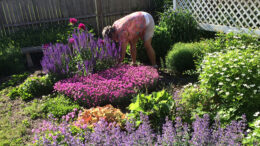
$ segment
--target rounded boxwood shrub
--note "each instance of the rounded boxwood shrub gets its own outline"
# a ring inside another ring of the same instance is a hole
[[[155,52],[156,56],[156,59],[158,63],[160,60],[160,58],[164,59],[166,55],[172,44],[172,42],[170,38],[170,33],[168,32],[166,27],[155,26],[155,29],[154,36],[152,40],[152,46]],[[139,41],[137,45],[137,59],[141,61],[146,63],[150,62],[150,61],[145,48],[144,45],[143,41]]]
[[[197,60],[201,53],[200,54],[201,47],[202,49],[205,45],[204,42],[200,42],[202,43],[179,43],[175,44],[171,50],[168,53],[165,60],[166,60],[166,65],[169,70],[175,71],[181,73],[188,70],[192,70],[196,68],[195,65],[196,60]]]
[[[227,53],[219,52],[212,53],[205,56],[202,62],[202,71],[199,76],[200,82],[200,87],[206,89],[210,92],[211,96],[216,98],[215,104],[222,108],[222,112],[229,111],[230,113],[234,113],[234,115],[241,115],[245,113],[250,121],[250,119],[255,111],[260,108],[260,97],[259,99],[260,87],[259,85],[260,81],[260,51],[255,49],[240,50],[240,49],[227,51]]]

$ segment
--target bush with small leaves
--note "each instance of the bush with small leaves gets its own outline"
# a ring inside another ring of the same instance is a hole
[[[172,50],[169,51],[166,57],[166,64],[167,68],[173,71],[177,72],[182,73],[189,70],[193,70],[197,67],[195,67],[195,63],[200,55],[201,55],[201,49],[205,47],[206,46],[205,42],[202,42],[198,43],[178,43],[173,46]]]
[[[61,117],[71,112],[75,109],[80,109],[80,106],[76,103],[74,102],[69,98],[62,95],[59,95],[52,98],[47,99],[47,101],[43,103],[42,110],[42,111],[45,115],[52,114],[56,118],[63,118]]]
[[[54,83],[55,83],[56,79],[54,76],[48,74],[42,77],[30,77],[25,80],[23,84],[21,84],[18,88],[18,93],[21,97],[23,101],[24,100],[27,101],[39,96],[46,95],[52,92]]]
[[[199,76],[200,84],[200,88],[204,88],[209,92],[210,96],[209,100],[214,98],[216,107],[214,108],[221,108],[223,115],[228,112],[235,114],[229,118],[231,118],[236,115],[241,115],[245,113],[249,119],[247,120],[252,120],[252,116],[255,111],[260,108],[260,100],[259,96],[260,92],[260,85],[259,87],[260,79],[260,50],[251,49],[241,50],[237,49],[228,51],[226,53],[220,52],[211,53],[204,57],[204,59],[202,62],[202,71]]]

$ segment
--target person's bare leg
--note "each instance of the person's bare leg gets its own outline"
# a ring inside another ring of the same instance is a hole
[[[131,49],[130,48],[131,53],[132,63],[134,65],[136,65],[136,58],[137,54],[136,45],[137,41],[134,41],[130,43]]]
[[[144,42],[144,45],[146,49],[148,56],[152,65],[155,66],[156,64],[156,57],[155,52],[151,44],[152,40],[152,38],[149,39]]]
[[[126,51],[127,43],[122,43],[121,48],[121,55],[120,62],[124,62],[123,61],[125,57]]]

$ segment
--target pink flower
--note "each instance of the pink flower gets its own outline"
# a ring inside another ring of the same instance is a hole
[[[75,42],[74,38],[69,38],[69,44],[73,44]]]
[[[127,65],[121,65],[123,66],[113,68],[94,74],[88,75],[90,76],[80,77],[76,76],[72,78],[60,81],[55,84],[54,89],[59,92],[63,93],[74,98],[76,100],[80,100],[84,102],[89,106],[98,105],[102,104],[102,102],[112,102],[116,99],[129,97],[129,95],[136,93],[136,90],[153,85],[155,81],[159,79],[159,75],[156,69],[149,66],[141,66],[135,67]]]
[[[86,30],[86,28],[85,24],[81,23],[80,23],[78,27],[80,29]]]
[[[74,25],[75,24],[77,23],[77,19],[75,18],[70,18],[70,23]]]

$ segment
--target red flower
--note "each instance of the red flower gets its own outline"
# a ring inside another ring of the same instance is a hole
[[[86,28],[85,24],[81,23],[80,23],[78,27],[80,29],[86,30]]]
[[[70,23],[75,24],[77,23],[77,19],[75,18],[70,18]]]

